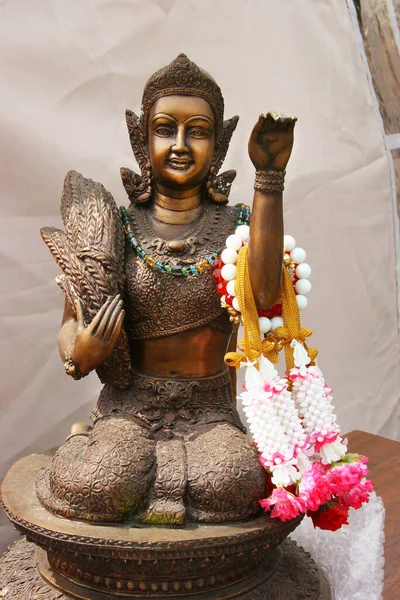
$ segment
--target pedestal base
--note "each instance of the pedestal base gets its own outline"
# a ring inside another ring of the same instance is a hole
[[[276,571],[272,577],[251,591],[239,596],[230,596],[242,600],[332,600],[328,584],[325,577],[307,553],[293,541],[287,540],[280,545],[282,555],[280,563]],[[15,543],[0,560],[0,599],[5,600],[70,600],[74,598],[88,598],[88,590],[76,585],[72,591],[74,595],[62,593],[44,581],[38,571],[34,545],[24,539]],[[106,594],[99,592],[95,592],[90,598],[94,600],[109,600],[118,598],[117,594]],[[213,594],[200,594],[195,596],[202,600],[217,600],[220,596]],[[60,577],[47,566],[46,575],[51,581],[51,577]],[[44,574],[45,566],[42,562],[41,568]],[[51,584],[56,585],[55,579]]]
[[[293,542],[284,541],[300,522],[301,517],[283,523],[264,515],[249,521],[214,524],[187,523],[184,527],[150,527],[134,522],[99,524],[63,519],[47,511],[39,501],[34,487],[38,471],[50,463],[52,452],[46,452],[29,456],[19,461],[11,468],[2,485],[2,503],[8,518],[35,546],[22,542],[12,547],[1,563],[0,588],[6,589],[2,597],[14,600],[52,600],[56,598],[74,598],[78,600],[110,600],[114,598],[166,600],[186,600],[190,598],[201,600],[259,599],[294,600],[329,600],[330,595],[326,585],[311,557]]]

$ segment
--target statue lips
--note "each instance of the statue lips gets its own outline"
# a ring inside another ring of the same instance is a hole
[[[195,163],[194,162],[193,160],[189,158],[180,158],[172,157],[167,160],[167,165],[177,170],[188,170],[191,165]]]

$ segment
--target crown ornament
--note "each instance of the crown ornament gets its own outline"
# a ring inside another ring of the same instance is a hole
[[[168,95],[179,94],[202,97],[210,104],[213,110],[216,122],[217,135],[220,135],[222,130],[224,109],[224,102],[221,89],[212,77],[188,58],[184,53],[181,53],[169,64],[155,72],[149,79],[146,84],[144,89],[142,101],[142,111],[143,125],[145,130],[147,129],[148,119],[151,106],[158,98]]]

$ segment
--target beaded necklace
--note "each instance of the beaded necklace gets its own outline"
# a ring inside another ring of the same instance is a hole
[[[195,264],[182,263],[181,265],[174,265],[156,259],[146,250],[142,246],[139,240],[135,236],[130,218],[125,207],[120,207],[120,214],[127,240],[136,254],[142,261],[153,269],[160,272],[176,276],[182,276],[186,277],[191,275],[196,276],[204,272],[211,270],[214,266],[214,262],[218,257],[223,248],[204,257]],[[235,224],[235,228],[239,225],[249,224],[250,218],[250,208],[243,204],[238,204],[238,216]]]

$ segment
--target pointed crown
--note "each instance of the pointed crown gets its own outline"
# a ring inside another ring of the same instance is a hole
[[[146,83],[143,94],[142,102],[143,124],[146,132],[150,109],[153,103],[162,96],[178,94],[202,97],[211,105],[215,116],[217,135],[221,135],[223,123],[224,102],[220,87],[208,73],[200,68],[185,55],[181,53],[168,65],[155,72]]]

